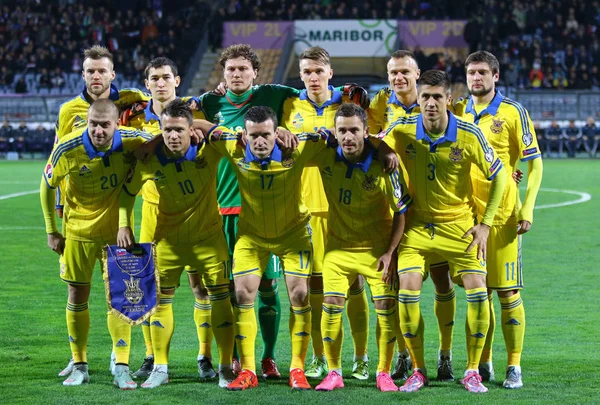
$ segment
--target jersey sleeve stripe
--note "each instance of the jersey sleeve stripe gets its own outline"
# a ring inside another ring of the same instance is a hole
[[[502,101],[516,108],[519,113],[523,134],[526,134],[530,132],[529,129],[529,120],[528,120],[526,111],[522,105],[515,101],[506,98]]]
[[[395,129],[393,128],[398,125],[412,124],[416,124],[418,116],[416,114],[415,116],[403,117],[398,118],[397,120],[393,122],[385,132],[385,136]]]
[[[490,147],[485,137],[479,128],[471,124],[465,123],[466,122],[457,121],[458,125],[458,128],[464,131],[475,135],[481,146],[484,151],[488,151]]]
[[[62,154],[79,146],[83,144],[82,136],[80,136],[67,142],[57,147],[52,154],[51,159],[51,163],[55,167]]]

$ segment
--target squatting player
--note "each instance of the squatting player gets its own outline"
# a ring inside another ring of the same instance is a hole
[[[90,105],[94,100],[103,99],[110,99],[120,108],[141,100],[148,100],[148,96],[137,89],[123,89],[119,91],[112,83],[116,75],[114,70],[113,57],[109,50],[104,47],[96,45],[83,51],[83,60],[82,77],[84,81],[84,88],[80,94],[64,103],[60,107],[56,123],[56,142],[60,141],[64,136],[76,130],[85,128],[87,124],[87,116]],[[57,205],[56,209],[59,217],[63,216],[64,195],[66,191],[61,184],[57,189]],[[70,374],[73,368],[73,359],[71,359],[66,368],[60,372],[58,376],[66,376]],[[114,350],[111,360],[111,370],[114,362]]]
[[[387,70],[389,86],[379,91],[372,100],[368,110],[370,132],[376,134],[387,130],[398,118],[416,116],[422,112],[418,102],[417,81],[420,75],[420,71],[415,56],[408,50],[398,50],[392,54],[387,64]],[[438,381],[450,381],[454,380],[451,351],[456,304],[455,293],[453,286],[448,276],[447,266],[443,263],[434,262],[427,265],[435,287],[434,311],[438,324],[439,336]],[[404,339],[400,336],[398,340],[398,357],[391,378],[406,380],[412,364]],[[403,175],[406,180],[406,174],[403,170]]]
[[[376,384],[380,391],[398,391],[397,387],[389,375],[398,326],[396,273],[397,269],[397,249],[404,230],[404,213],[411,201],[401,174],[397,169],[386,175],[377,160],[375,148],[364,139],[368,137],[367,114],[362,108],[353,104],[343,104],[335,113],[335,132],[339,146],[335,149],[329,148],[315,157],[329,203],[329,222],[326,238],[326,250],[323,263],[324,298],[321,328],[329,371],[327,376],[315,389],[326,392],[343,387],[341,353],[343,337],[342,324],[342,314],[348,294],[348,289],[359,274],[363,275],[369,284],[377,315],[377,343],[379,355]]]
[[[289,97],[284,104],[281,125],[293,133],[314,132],[334,126],[334,117],[337,109],[342,103],[343,95],[341,91],[328,84],[333,75],[328,52],[320,47],[311,47],[302,52],[299,57],[300,76],[306,87],[297,97]],[[307,378],[323,378],[328,374],[321,333],[321,317],[323,301],[323,290],[322,267],[325,245],[325,235],[327,231],[327,217],[329,209],[318,167],[306,167],[302,176],[302,192],[305,203],[311,214],[310,224],[312,231],[313,253],[313,271],[309,283],[312,314],[312,324],[311,337],[313,349],[313,359],[305,371]],[[359,275],[349,289],[347,312],[354,344],[353,377],[360,379],[368,379],[368,359],[367,355],[369,320],[369,308],[363,278]]]
[[[520,362],[525,330],[525,312],[520,294],[523,284],[521,273],[521,235],[529,231],[533,220],[533,209],[542,179],[543,165],[534,127],[525,108],[517,102],[505,97],[494,86],[499,77],[499,62],[495,56],[485,51],[478,51],[468,56],[465,65],[467,83],[471,96],[455,105],[456,113],[464,120],[477,125],[498,154],[509,173],[515,172],[519,161],[528,162],[527,191],[523,206],[518,210],[519,191],[516,183],[509,179],[498,211],[495,216],[487,244],[487,285],[489,290],[490,325],[479,367],[480,374],[484,380],[493,380],[494,374],[492,363],[492,346],[495,324],[491,290],[496,290],[501,304],[501,324],[508,356],[506,378],[503,384],[504,388],[522,388],[522,382]],[[483,216],[490,191],[489,184],[479,171],[473,170],[471,177],[478,218]]]
[[[218,163],[221,157],[216,151],[205,144],[191,146],[192,111],[183,100],[176,99],[164,106],[160,116],[164,144],[158,143],[154,153],[147,162],[138,162],[131,180],[125,184],[121,193],[118,244],[126,249],[135,244],[130,219],[137,193],[147,182],[153,182],[159,198],[156,216],[156,227],[153,238],[156,242],[157,265],[160,277],[160,300],[156,313],[149,318],[152,343],[155,359],[152,372],[143,384],[142,388],[154,388],[168,382],[168,355],[174,324],[172,304],[174,295],[183,271],[187,267],[189,273],[203,278],[212,306],[212,322],[220,357],[219,374],[219,386],[224,388],[234,380],[231,368],[233,344],[233,317],[229,293],[229,280],[227,270],[228,253],[216,197],[216,175]]]
[[[428,383],[424,359],[424,326],[419,303],[423,280],[426,275],[425,262],[448,262],[452,279],[465,287],[467,300],[467,365],[463,384],[470,392],[487,392],[478,372],[479,361],[489,324],[489,307],[487,301],[485,258],[487,237],[503,193],[506,182],[505,170],[496,153],[476,126],[458,119],[446,109],[452,84],[446,72],[431,70],[422,74],[419,80],[419,102],[422,112],[420,116],[400,118],[388,129],[384,141],[400,154],[408,175],[410,191],[414,201],[410,224],[400,245],[398,270],[400,285],[399,296],[400,327],[410,352],[415,371],[400,390],[407,392],[417,391]],[[472,166],[477,166],[491,183],[489,198],[481,223],[476,223],[474,216],[474,205],[469,177]],[[478,250],[472,250],[477,244]]]
[[[97,260],[102,260],[103,245],[115,243],[118,227],[118,194],[135,161],[133,151],[152,136],[147,133],[129,128],[117,128],[119,112],[112,100],[98,99],[91,105],[87,114],[87,126],[63,137],[55,147],[47,164],[41,182],[40,191],[49,247],[60,255],[60,277],[68,286],[68,300],[66,312],[68,335],[74,362],[71,372],[63,384],[67,386],[80,385],[89,380],[87,360],[87,345],[90,322],[88,303],[93,269]],[[130,376],[128,364],[130,348],[131,326],[109,312],[108,326],[112,339],[116,360],[114,384],[123,389],[135,389],[137,385]],[[55,199],[55,189],[66,177],[67,183],[65,200],[67,208],[64,218],[66,233],[64,237],[58,230],[54,213]]]
[[[161,133],[161,123],[160,116],[166,105],[177,98],[176,90],[180,83],[177,66],[173,61],[164,57],[158,57],[149,62],[145,70],[145,84],[152,96],[149,102],[136,103],[121,114],[121,124],[137,128],[156,135]],[[208,293],[202,284],[201,278],[198,273],[188,273],[189,282],[195,296],[194,311],[194,318],[199,342],[198,367],[200,378],[212,378],[216,376],[211,359],[211,348],[213,336],[213,330],[211,320],[211,307]],[[149,243],[155,241],[156,220],[158,215],[159,195],[153,182],[145,182],[142,188],[142,218],[139,243]],[[142,326],[146,350],[145,358],[141,367],[133,374],[134,378],[148,378],[153,369],[154,361],[154,354],[150,331],[150,324],[147,320]],[[202,119],[206,118],[201,111],[194,111],[194,118]],[[189,97],[183,99],[189,101]]]

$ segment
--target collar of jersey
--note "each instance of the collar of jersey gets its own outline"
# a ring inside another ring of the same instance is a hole
[[[153,100],[151,99],[148,103],[148,104],[144,111],[145,117],[145,122],[147,123],[151,120],[153,119],[159,122],[160,125],[160,118],[154,113],[152,108],[153,104]]]
[[[115,131],[112,142],[112,145],[110,149],[106,151],[97,151],[92,143],[87,129],[86,128],[82,135],[82,139],[85,151],[90,159],[93,159],[97,157],[108,157],[113,152],[122,152],[122,140],[120,132],[117,128]]]
[[[332,92],[331,94],[331,98],[325,102],[320,106],[318,105],[309,98],[308,93],[306,89],[301,91],[299,97],[300,100],[308,101],[315,109],[320,117],[322,114],[325,108],[333,104],[342,104],[342,93],[334,88],[332,85],[328,85],[328,90]]]
[[[396,95],[393,91],[391,95],[388,99],[387,104],[393,104],[399,106],[404,109],[404,111],[408,114],[412,113],[413,110],[417,107],[419,107],[419,104],[417,103],[416,102],[409,106],[404,105],[401,101],[397,99]]]
[[[423,120],[422,115],[419,115],[417,119],[416,130],[416,141],[424,140],[430,144],[430,150],[434,153],[436,146],[445,142],[455,142],[457,138],[457,120],[455,116],[449,111],[447,111],[448,117],[448,125],[446,130],[444,134],[439,138],[435,141],[432,141],[430,137],[427,134],[423,125]]]
[[[246,146],[246,151],[244,161],[245,163],[256,162],[260,164],[263,169],[267,168],[271,161],[281,162],[282,158],[282,154],[281,150],[275,142],[274,147],[270,155],[266,158],[261,160],[254,155],[251,151],[250,146],[250,142],[248,142]]]
[[[198,145],[191,144],[189,148],[183,156],[177,159],[171,158],[166,155],[165,150],[166,146],[160,141],[156,148],[155,153],[157,158],[163,167],[170,163],[181,163],[185,161],[195,161],[198,149]]]
[[[117,101],[120,97],[118,88],[113,84],[110,85],[110,90],[109,99],[113,101]],[[82,92],[80,93],[80,97],[85,101],[91,104],[90,100],[86,97],[87,93],[87,90],[85,84],[83,86]]]
[[[363,161],[360,161],[356,163],[353,163],[347,160],[343,153],[342,146],[337,146],[335,160],[339,162],[340,161],[344,162],[348,167],[358,168],[364,172],[367,173],[374,158],[375,148],[373,148],[368,140],[365,140],[364,148],[370,148],[370,150],[367,154]]]
[[[504,97],[498,90],[495,90],[495,96],[487,107],[479,114],[475,111],[474,106],[473,97],[469,96],[466,108],[466,112],[472,114],[474,117],[475,124],[479,123],[478,122],[486,113],[492,115],[490,116],[495,116],[502,101]]]

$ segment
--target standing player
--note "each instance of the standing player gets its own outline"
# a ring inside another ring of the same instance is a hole
[[[420,75],[420,71],[415,56],[408,50],[398,50],[392,54],[387,66],[388,79],[390,87],[380,90],[373,99],[368,110],[370,132],[376,134],[386,130],[399,118],[416,116],[422,112],[418,103],[417,81]],[[439,340],[438,374],[437,379],[441,381],[450,381],[454,380],[452,364],[452,342],[456,303],[455,293],[452,282],[448,277],[448,269],[445,263],[432,262],[427,265],[436,289],[434,305],[434,311],[438,322]],[[400,336],[398,340],[398,358],[391,378],[404,380],[408,378],[408,371],[413,367],[404,339]],[[406,173],[403,169],[403,177],[408,181]]]
[[[68,378],[62,383],[67,386],[80,385],[89,380],[87,360],[87,344],[90,321],[88,302],[92,274],[96,260],[102,260],[102,249],[105,244],[115,244],[118,224],[118,194],[134,162],[133,151],[151,136],[147,133],[125,128],[117,129],[119,111],[111,100],[103,99],[93,102],[87,114],[87,128],[82,128],[64,137],[55,147],[45,169],[40,188],[41,199],[48,236],[48,246],[60,255],[60,278],[68,284],[67,327],[74,363]],[[113,342],[113,350],[116,355],[115,377],[114,382],[120,389],[134,389],[138,386],[131,379],[128,366],[131,329],[129,324],[110,313],[108,313],[108,326]],[[66,233],[65,238],[58,230],[54,214],[55,198],[54,190],[66,177],[67,183],[65,200],[68,208],[64,218]]]
[[[330,211],[325,258],[323,262],[324,298],[321,328],[329,369],[327,377],[317,386],[315,390],[328,391],[343,387],[341,356],[343,333],[341,314],[348,296],[348,288],[361,273],[369,283],[377,315],[377,339],[379,358],[377,373],[377,387],[382,391],[398,391],[397,387],[389,375],[398,326],[397,307],[397,292],[395,273],[397,269],[397,249],[404,230],[404,213],[411,202],[407,188],[398,169],[386,175],[377,161],[375,148],[364,139],[368,137],[367,116],[363,109],[353,104],[343,104],[337,111],[335,117],[335,130],[339,148],[326,150],[316,157],[328,200]]]
[[[333,75],[328,52],[320,47],[310,47],[299,55],[300,76],[306,87],[298,97],[291,97],[284,102],[281,125],[294,133],[314,132],[334,126],[334,116],[342,101],[342,93],[328,84]],[[313,270],[310,280],[310,302],[312,310],[312,330],[313,360],[306,370],[306,376],[310,378],[324,378],[327,374],[327,364],[324,353],[320,326],[323,301],[323,288],[322,267],[325,245],[325,235],[327,231],[327,214],[329,209],[318,167],[306,167],[302,176],[302,192],[304,200],[311,214],[310,224],[312,231],[313,253]],[[350,287],[347,312],[354,343],[353,377],[360,379],[368,379],[368,360],[367,355],[369,320],[368,302],[363,277],[359,275]]]
[[[161,123],[160,116],[166,105],[177,98],[176,90],[180,82],[177,66],[169,58],[159,57],[152,60],[145,69],[145,83],[153,98],[147,103],[137,103],[121,114],[121,124],[141,129],[152,134],[161,134]],[[194,317],[199,343],[198,366],[200,378],[212,378],[216,376],[211,360],[211,348],[213,333],[211,318],[211,307],[207,290],[203,287],[200,275],[196,273],[188,273],[189,282],[195,296]],[[145,182],[142,188],[143,203],[142,208],[142,220],[139,243],[149,243],[155,241],[155,232],[158,213],[159,195],[153,182]],[[146,355],[142,366],[133,374],[134,378],[148,378],[153,368],[154,360],[154,354],[150,332],[150,324],[147,320],[142,326],[146,350]],[[194,118],[201,119],[206,118],[201,111],[194,111]]]
[[[220,154],[206,145],[191,145],[192,110],[181,100],[174,100],[162,108],[160,119],[165,145],[158,144],[153,156],[146,163],[138,162],[132,180],[125,185],[121,194],[121,210],[119,218],[119,247],[130,248],[134,243],[130,220],[136,196],[142,185],[152,181],[159,197],[155,220],[156,225],[153,238],[157,243],[157,266],[159,270],[161,291],[157,312],[149,319],[152,344],[156,360],[152,371],[142,388],[154,388],[168,382],[168,353],[174,326],[172,301],[184,267],[189,267],[188,273],[197,278],[202,276],[213,308],[211,323],[217,325],[215,332],[220,359],[219,372],[219,386],[224,388],[234,380],[231,366],[233,343],[233,317],[229,294],[229,281],[227,271],[228,254],[216,198],[216,173]],[[150,72],[156,72],[156,68],[151,68]]]
[[[448,261],[452,279],[465,287],[467,299],[467,366],[463,384],[470,392],[487,392],[478,373],[478,365],[489,324],[489,308],[487,301],[485,258],[487,237],[503,193],[506,177],[502,163],[479,129],[475,125],[459,120],[446,109],[452,86],[447,73],[431,70],[420,76],[419,83],[419,100],[423,113],[416,117],[399,118],[388,130],[384,140],[401,155],[409,180],[409,187],[414,198],[411,222],[400,245],[399,266],[400,289],[399,293],[401,330],[411,354],[415,371],[400,390],[407,392],[417,391],[428,383],[424,360],[424,326],[419,303],[423,280],[425,276],[425,262]],[[463,180],[469,177],[472,166],[477,166],[491,183],[489,198],[481,223],[475,223],[471,183]],[[477,251],[471,250],[477,245]]]
[[[282,262],[291,305],[289,322],[292,354],[290,369],[289,385],[295,390],[306,390],[310,389],[303,370],[310,337],[311,323],[311,314],[308,296],[308,281],[312,268],[312,248],[308,210],[302,201],[300,180],[303,169],[310,159],[327,146],[325,141],[317,134],[301,134],[298,149],[285,155],[275,142],[278,132],[276,114],[268,107],[251,107],[246,115],[244,133],[248,140],[247,148],[243,148],[238,144],[237,135],[224,126],[214,127],[204,120],[200,129],[206,134],[212,145],[226,157],[235,169],[242,200],[238,237],[235,245],[233,271],[236,299],[234,307],[235,327],[235,337],[240,357],[242,370],[227,389],[234,390],[243,390],[256,387],[258,382],[255,370],[255,341],[257,329],[254,302],[261,278],[268,264],[271,253],[278,255]]]
[[[527,190],[524,203],[520,209],[515,205],[519,199],[518,185],[509,179],[488,240],[487,271],[487,285],[489,290],[490,324],[478,371],[484,380],[493,380],[492,347],[495,323],[491,290],[496,290],[501,304],[501,323],[508,356],[508,365],[503,386],[507,388],[519,388],[523,387],[520,362],[525,330],[525,312],[520,294],[523,284],[521,273],[521,235],[529,231],[533,220],[533,210],[542,179],[543,165],[535,131],[527,111],[518,103],[504,96],[494,88],[499,76],[499,62],[495,56],[485,50],[470,54],[465,63],[467,83],[471,96],[457,104],[456,111],[463,120],[471,122],[478,126],[498,154],[509,174],[517,170],[519,160],[528,162]],[[490,194],[489,184],[480,172],[473,170],[471,175],[478,218],[485,214],[485,206]]]
[[[55,129],[56,133],[56,142],[60,141],[66,134],[86,127],[88,110],[92,102],[99,99],[110,99],[120,108],[141,100],[148,100],[148,96],[137,89],[124,89],[119,91],[112,83],[116,75],[114,67],[112,54],[104,47],[96,45],[84,50],[84,54],[82,77],[84,82],[84,88],[80,94],[64,103],[60,107]],[[63,192],[67,192],[61,185],[56,189],[57,195],[57,204],[56,208],[59,218],[63,216],[64,197]],[[69,360],[67,367],[60,372],[59,376],[69,375],[73,369],[73,359]],[[114,352],[111,358],[111,370],[114,362]]]

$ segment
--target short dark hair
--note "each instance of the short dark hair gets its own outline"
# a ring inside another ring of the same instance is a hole
[[[107,48],[99,45],[95,45],[89,48],[88,48],[83,51],[84,61],[87,59],[99,60],[103,58],[108,58],[113,65],[113,56]]]
[[[276,115],[274,111],[270,107],[264,106],[254,106],[249,109],[246,114],[244,118],[244,123],[250,121],[256,123],[262,123],[267,121],[272,120],[275,130],[278,125],[278,120]]]
[[[161,120],[163,116],[179,118],[180,117],[185,118],[188,122],[190,126],[193,124],[193,114],[191,108],[182,100],[177,98],[167,104],[161,113]]]
[[[119,119],[119,109],[112,100],[108,99],[98,99],[93,101],[88,110],[88,112],[93,110],[99,113],[109,113],[115,121]]]
[[[469,65],[473,63],[477,63],[479,62],[486,63],[490,68],[493,74],[499,73],[500,66],[498,60],[492,53],[485,51],[477,51],[470,54],[465,61],[465,72]]]
[[[178,76],[178,71],[177,66],[171,59],[164,57],[158,57],[151,60],[146,67],[144,71],[145,77],[148,80],[150,69],[157,69],[164,66],[169,66],[171,69],[174,77]]]
[[[304,59],[308,59],[326,65],[331,65],[330,60],[330,56],[327,50],[318,46],[310,47],[303,51],[299,56],[299,61],[302,61]]]
[[[444,71],[436,70],[432,69],[425,72],[421,75],[417,82],[419,86],[423,85],[436,86],[442,86],[447,93],[450,93],[452,84],[449,75]]]
[[[228,47],[224,49],[219,60],[220,65],[224,68],[227,60],[236,58],[241,57],[250,61],[254,70],[258,71],[261,67],[261,63],[260,59],[254,50],[247,44],[236,44]]]
[[[360,118],[364,128],[368,127],[367,126],[367,115],[364,109],[357,105],[353,103],[345,103],[340,105],[337,110],[334,119],[334,123],[336,122],[338,117],[352,117],[356,116]]]
[[[413,59],[417,65],[418,67],[418,63],[416,59],[416,58],[412,52],[408,50],[398,50],[393,53],[392,52],[391,58],[398,59],[404,58],[407,57]]]

